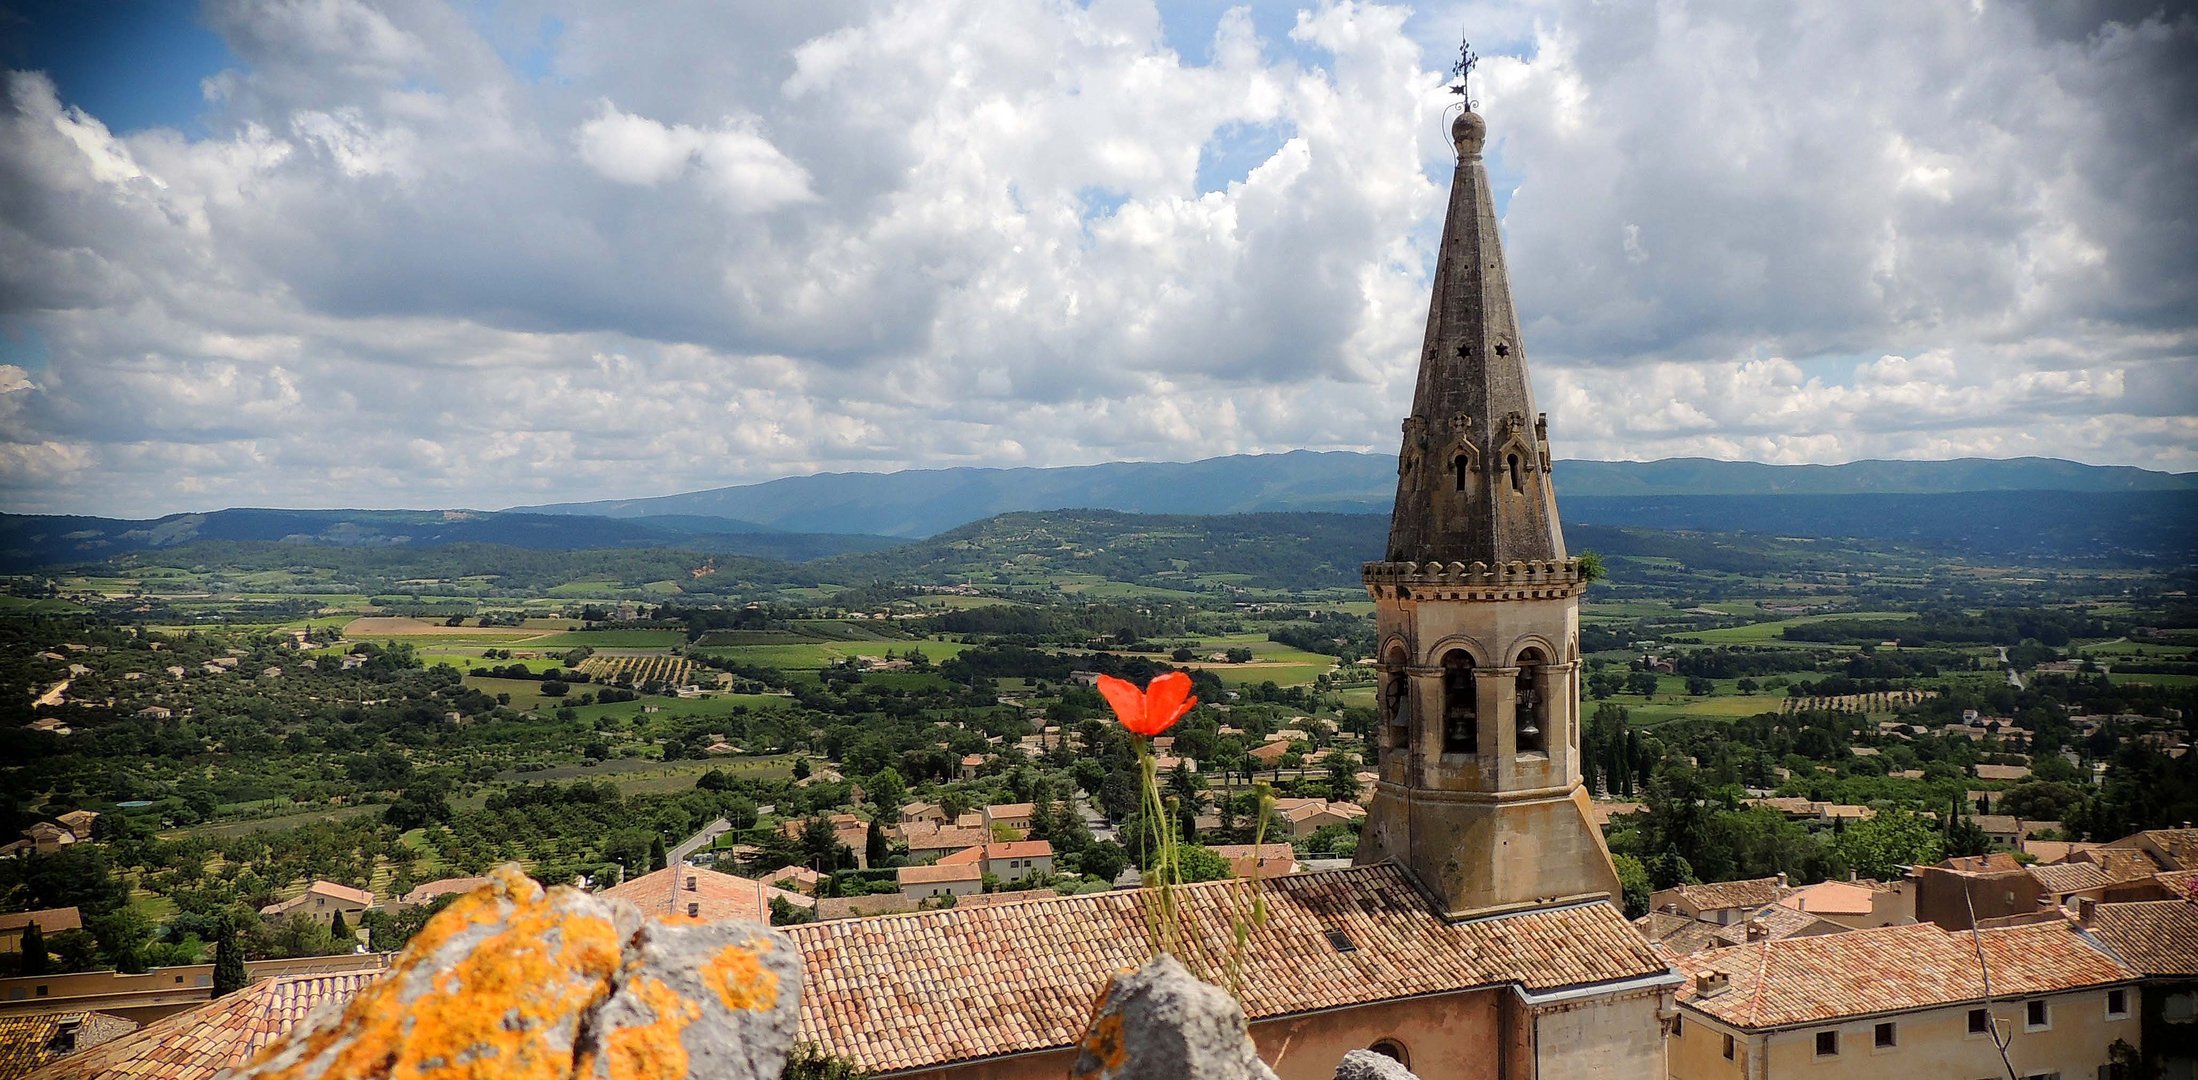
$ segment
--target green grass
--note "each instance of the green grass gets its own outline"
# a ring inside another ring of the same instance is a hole
[[[563,703],[564,699],[548,697],[540,693],[541,683],[537,681],[495,678],[468,675],[464,677],[464,683],[492,696],[510,694],[510,707],[520,710],[551,708]]]
[[[1913,619],[1918,616],[1912,612],[1865,611],[1817,614],[1720,629],[1670,634],[1674,640],[1691,641],[1712,644],[1791,645],[1822,648],[1825,644],[1818,642],[1788,642],[1779,635],[1788,627],[1838,620],[1864,620],[1887,621]]]
[[[685,644],[685,633],[677,630],[637,629],[623,629],[551,633],[525,639],[516,643],[528,648],[567,649],[580,646],[630,648],[670,648]]]

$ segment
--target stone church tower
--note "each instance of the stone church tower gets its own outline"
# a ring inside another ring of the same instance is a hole
[[[1615,869],[1590,812],[1580,773],[1578,602],[1586,583],[1564,547],[1551,477],[1546,416],[1536,413],[1482,156],[1486,123],[1469,107],[1451,126],[1457,157],[1411,414],[1405,421],[1387,558],[1364,566],[1363,579],[1377,606],[1381,715],[1376,788],[1356,859],[1361,864],[1393,859],[1411,869],[1456,916],[1480,915],[1620,893]]]

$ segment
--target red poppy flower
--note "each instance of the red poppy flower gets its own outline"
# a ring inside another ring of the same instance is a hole
[[[1097,689],[1110,705],[1123,725],[1135,734],[1151,737],[1165,731],[1197,704],[1197,699],[1190,695],[1191,679],[1182,672],[1172,672],[1154,678],[1142,692],[1132,682],[1106,675],[1098,676]]]

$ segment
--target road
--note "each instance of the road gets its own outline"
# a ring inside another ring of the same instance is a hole
[[[707,824],[695,834],[667,852],[667,865],[676,865],[695,851],[707,846],[720,836],[732,830],[732,826],[726,818],[721,817]]]
[[[2024,689],[2024,684],[2020,675],[2014,668],[2007,649],[2004,645],[1997,647],[1998,660],[2006,670],[2008,684],[2017,689]]]

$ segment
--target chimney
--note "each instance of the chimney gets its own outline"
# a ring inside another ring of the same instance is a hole
[[[1857,882],[1859,879],[1859,871],[1850,867],[1848,882]]]
[[[685,879],[685,889],[688,891],[698,891],[698,877],[690,873]]]
[[[1746,940],[1752,942],[1760,940],[1768,936],[1770,930],[1759,920],[1751,920],[1746,925]]]
[[[2096,910],[2097,902],[2094,898],[2080,897],[2077,900],[2077,920],[2080,925],[2088,926],[2092,923]]]
[[[1788,887],[1788,875],[1782,871],[1776,874],[1776,883],[1779,888],[1783,889]]]
[[[1705,997],[1713,995],[1725,989],[1729,984],[1729,974],[1721,971],[1705,971],[1696,973],[1695,981],[1697,994]]]

